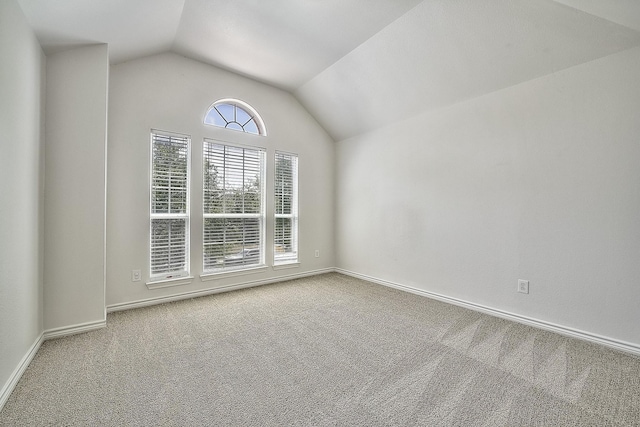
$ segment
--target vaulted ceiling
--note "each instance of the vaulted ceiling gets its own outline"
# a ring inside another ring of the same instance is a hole
[[[633,0],[238,0],[18,0],[46,53],[82,45],[108,42],[111,62],[117,63],[162,52],[170,51],[211,64],[292,92],[337,141],[426,110],[436,109],[546,75],[640,45],[640,1]]]

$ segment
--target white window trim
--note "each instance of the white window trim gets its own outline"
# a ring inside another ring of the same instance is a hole
[[[289,262],[284,262],[276,264],[273,265],[272,268],[274,271],[288,269],[297,268],[301,265],[299,261],[293,261]]]
[[[230,267],[226,269],[215,272],[204,272],[199,276],[202,281],[206,281],[217,280],[229,277],[234,277],[248,275],[264,272],[268,270],[268,266],[264,264],[259,265],[253,265],[249,267]]]
[[[146,282],[147,289],[157,289],[176,286],[183,285],[191,284],[194,278],[193,276],[187,276],[185,277],[181,277],[162,280],[158,280]]]
[[[267,136],[267,130],[264,121],[256,109],[249,104],[241,100],[232,98],[224,98],[216,101],[208,108],[202,121],[207,126],[213,126],[220,127],[209,123],[205,121],[208,114],[211,110],[218,105],[223,104],[227,104],[234,105],[246,111],[254,120],[258,129],[258,134],[254,134],[249,132],[244,132],[252,135],[263,136]],[[233,130],[237,132],[239,130],[225,128],[221,127],[221,128],[229,130]]]
[[[295,255],[286,255],[278,256],[275,250],[275,240],[274,242],[273,265],[275,271],[278,267],[285,268],[292,268],[299,264],[299,196],[298,190],[299,172],[299,154],[277,150],[275,150],[274,159],[277,163],[277,154],[295,157],[296,161],[295,180],[292,181],[293,186],[294,202],[292,208],[292,213],[288,214],[277,214],[274,208],[274,241],[275,239],[275,232],[276,220],[279,218],[285,218],[292,219],[292,238]],[[276,164],[274,161],[274,186],[275,184]],[[274,196],[276,189],[274,188]]]
[[[203,217],[202,228],[202,267],[203,271],[199,278],[204,281],[211,280],[222,277],[250,274],[267,269],[265,252],[266,246],[266,195],[267,191],[266,180],[266,160],[267,150],[263,147],[238,143],[234,143],[222,140],[210,138],[203,138],[203,151],[205,143],[210,143],[243,149],[254,150],[262,153],[260,177],[261,186],[260,213],[252,214],[220,214],[202,213]],[[217,269],[205,269],[204,254],[204,233],[205,231],[204,220],[210,218],[227,218],[231,219],[248,218],[259,218],[260,244],[260,256],[259,263],[246,266],[234,266]],[[214,105],[218,103],[229,101],[229,99],[216,101]],[[204,185],[202,191],[202,197],[204,201]],[[204,180],[204,170],[203,170],[201,179]]]
[[[193,279],[190,275],[190,200],[191,174],[191,154],[192,140],[190,135],[156,129],[151,129],[150,135],[149,172],[148,180],[149,196],[148,204],[149,208],[149,255],[148,259],[149,263],[149,281],[146,286],[151,289],[155,288],[178,285],[177,281]],[[173,136],[182,138],[186,137],[188,141],[187,148],[187,175],[186,212],[182,214],[168,213],[152,213],[153,187],[153,154],[154,134],[159,134],[167,136]],[[152,254],[151,249],[152,224],[152,219],[185,219],[185,270],[153,275],[151,272]],[[173,282],[164,286],[153,286],[152,283],[166,283]]]

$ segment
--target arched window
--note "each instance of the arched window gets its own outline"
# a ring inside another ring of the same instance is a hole
[[[217,101],[210,107],[205,116],[204,123],[210,125],[231,129],[258,135],[266,135],[266,129],[263,121],[255,109],[248,104],[242,101],[234,99],[222,99]]]

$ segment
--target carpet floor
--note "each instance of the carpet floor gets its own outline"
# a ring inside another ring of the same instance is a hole
[[[609,349],[334,273],[161,305],[109,314],[106,329],[44,342],[0,414],[1,426],[308,426],[640,426],[640,358]]]

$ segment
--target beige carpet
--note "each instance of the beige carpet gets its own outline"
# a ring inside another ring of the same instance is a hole
[[[45,342],[0,414],[1,426],[139,426],[283,426],[287,425],[374,426],[640,426],[640,358],[337,274],[330,274],[147,308],[109,314],[106,329]]]

